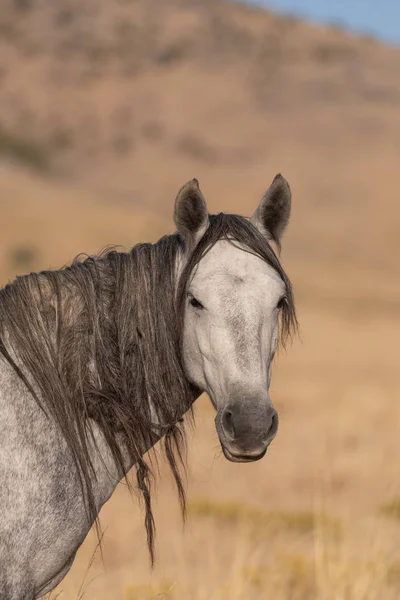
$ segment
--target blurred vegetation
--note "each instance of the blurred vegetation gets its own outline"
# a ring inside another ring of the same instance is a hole
[[[124,600],[147,600],[150,598],[165,599],[174,597],[171,594],[175,586],[174,582],[167,579],[151,583],[127,585],[124,590],[123,593]]]
[[[395,598],[400,580],[400,563],[385,565],[378,561],[343,560],[343,556],[332,554],[310,557],[299,552],[295,553],[281,553],[272,563],[262,564],[246,564],[235,571],[227,571],[224,583],[220,583],[211,588],[205,580],[201,585],[194,586],[166,579],[144,584],[132,584],[125,586],[122,593],[123,600],[137,600],[189,598],[193,600],[273,600],[359,600],[386,599],[385,595],[379,596],[384,589],[391,589],[390,598]]]
[[[35,263],[37,257],[35,248],[28,246],[21,246],[23,245],[12,248],[10,253],[10,257],[13,267],[19,271],[32,269]]]
[[[380,513],[388,517],[398,520],[400,520],[400,498],[396,498],[388,502],[386,502],[380,505],[379,510]]]
[[[320,514],[310,511],[292,511],[276,510],[266,511],[240,503],[228,502],[220,502],[208,499],[192,499],[188,505],[188,515],[194,517],[211,517],[223,522],[232,523],[242,523],[249,524],[259,527],[265,527],[276,530],[282,529],[294,531],[301,533],[313,532],[317,529],[333,535],[338,535],[341,531],[341,525],[338,520],[325,514]]]
[[[0,157],[4,157],[40,172],[48,171],[50,167],[50,156],[48,151],[38,142],[32,139],[26,138],[15,133],[10,133],[0,128]]]
[[[31,10],[34,6],[34,0],[14,0],[14,6],[16,10],[23,12]]]

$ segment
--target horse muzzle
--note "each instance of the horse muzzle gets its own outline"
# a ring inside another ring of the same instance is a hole
[[[215,421],[223,452],[226,458],[233,462],[254,462],[261,459],[266,454],[268,447],[276,435],[278,428],[278,416],[268,396],[261,399],[247,398],[243,400],[235,400],[230,402],[224,407],[218,410]]]

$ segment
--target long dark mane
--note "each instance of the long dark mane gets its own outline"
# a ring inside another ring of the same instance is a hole
[[[89,519],[97,522],[97,512],[93,490],[94,471],[89,451],[91,431],[87,424],[89,418],[96,421],[104,435],[122,478],[126,472],[126,451],[131,463],[136,465],[138,488],[143,497],[149,550],[153,561],[155,529],[151,504],[151,467],[142,455],[162,436],[162,446],[174,476],[183,510],[185,506],[185,492],[181,473],[185,463],[186,438],[182,415],[188,412],[199,392],[188,380],[184,372],[181,354],[181,338],[187,285],[201,258],[219,239],[228,239],[265,260],[279,273],[285,283],[287,300],[282,313],[283,338],[297,325],[291,285],[276,256],[266,240],[245,218],[222,214],[210,217],[210,227],[189,258],[178,282],[176,278],[178,256],[184,251],[184,242],[178,234],[163,237],[155,244],[138,244],[129,252],[109,251],[105,254],[76,261],[70,266],[58,271],[45,271],[20,277],[0,291],[0,352],[13,367],[46,414],[57,423],[75,462]]]

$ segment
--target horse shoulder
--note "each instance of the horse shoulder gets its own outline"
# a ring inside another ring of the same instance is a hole
[[[20,589],[15,598],[30,598],[29,594],[33,590],[50,591],[65,575],[72,564],[74,555],[86,536],[92,524],[87,519],[78,477],[72,457],[61,433],[54,422],[48,419],[12,368],[1,358],[0,363],[0,481],[0,557],[0,598],[7,600],[15,597],[5,591],[9,589]],[[104,438],[96,425],[92,424],[93,434],[91,452],[95,469],[94,488],[98,510],[110,497],[118,482],[118,474]],[[31,587],[26,593],[22,590],[29,580]]]

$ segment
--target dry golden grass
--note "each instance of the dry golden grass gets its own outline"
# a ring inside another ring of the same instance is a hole
[[[269,535],[273,532],[284,530],[300,533],[313,533],[317,530],[322,530],[338,537],[341,530],[339,521],[325,514],[312,511],[284,511],[280,510],[266,511],[245,504],[230,502],[218,502],[214,500],[200,498],[193,498],[188,505],[188,516],[195,518],[213,518],[216,522],[230,526],[246,525],[251,528],[252,535]]]

